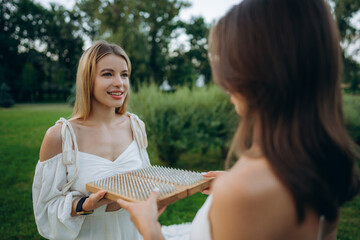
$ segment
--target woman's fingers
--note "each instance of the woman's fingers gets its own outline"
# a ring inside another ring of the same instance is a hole
[[[209,195],[211,192],[210,188],[205,188],[207,189],[204,189],[200,192],[207,195]]]
[[[206,172],[200,173],[203,175],[201,176],[207,177],[211,177],[215,178],[220,176],[221,175],[225,173],[225,171],[208,171],[210,172]],[[204,194],[209,195],[211,192],[211,188],[209,187],[210,188],[203,189],[201,192]]]
[[[135,203],[126,201],[122,199],[118,199],[117,202],[120,206],[125,209],[130,213],[130,218],[137,228],[142,235],[147,232],[159,223],[157,221],[158,216],[165,208],[164,206],[158,211],[157,206],[156,200],[159,194],[158,190],[154,189],[154,190],[149,197],[145,202]]]
[[[201,176],[208,177],[215,177],[215,178],[223,174],[224,173],[226,172],[224,171],[208,171],[210,172],[206,172],[200,173],[203,175]]]
[[[120,207],[125,209],[129,211],[130,211],[131,206],[133,203],[126,201],[122,199],[118,199],[117,202],[120,206]]]
[[[159,194],[159,190],[156,186],[153,191],[149,197],[150,198],[146,201],[155,202],[156,202],[156,200]]]
[[[104,198],[106,191],[98,191],[100,192],[90,194],[90,195],[85,201],[83,205],[83,209],[85,209],[89,211],[93,210],[105,204],[107,204],[111,202],[111,200],[105,199]]]

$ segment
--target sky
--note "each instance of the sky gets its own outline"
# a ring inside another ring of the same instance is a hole
[[[189,21],[192,16],[200,16],[204,17],[205,21],[210,24],[211,23],[218,20],[221,17],[234,5],[240,2],[242,0],[187,0],[191,3],[192,7],[182,9],[180,12],[179,18],[185,21]],[[41,4],[46,7],[49,7],[49,4],[52,2],[60,4],[69,9],[73,7],[75,0],[33,0],[36,2]],[[178,46],[178,44],[186,43],[188,39],[184,35],[180,35],[177,39],[173,39],[170,48],[176,49]],[[348,54],[353,55],[354,59],[360,62],[360,54],[354,54],[353,49],[356,49],[360,43],[360,39],[348,48]],[[360,11],[352,20],[352,24],[355,26],[360,26]],[[89,40],[85,39],[85,48],[89,47],[91,44]]]
[[[191,7],[181,9],[179,17],[182,21],[188,22],[192,16],[202,16],[208,24],[218,20],[221,17],[234,5],[240,2],[242,0],[187,0],[191,3]],[[72,9],[72,8],[76,0],[33,0],[38,3],[39,3],[45,7],[49,7],[51,3],[56,3],[61,5],[68,9]],[[172,39],[170,46],[170,51],[178,48],[180,44],[186,47],[185,48],[189,47],[189,43],[188,38],[185,34],[180,34],[176,39]],[[91,43],[89,39],[85,38],[85,43],[84,50],[89,47],[90,47]]]
[[[201,15],[205,18],[206,22],[210,23],[215,20],[218,20],[222,16],[234,5],[240,2],[242,0],[188,0],[192,5],[191,7],[182,9],[180,12],[180,19],[185,20],[185,21],[190,20],[191,16],[197,16]],[[54,2],[60,4],[69,9],[71,9],[74,4],[75,0],[35,0],[35,2],[39,3],[46,7],[48,7],[50,3]]]

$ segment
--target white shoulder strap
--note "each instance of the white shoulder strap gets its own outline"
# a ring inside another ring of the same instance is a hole
[[[79,162],[78,151],[78,147],[75,134],[73,129],[69,121],[64,118],[60,118],[56,123],[57,123],[61,122],[62,124],[61,134],[62,138],[62,160],[64,165],[69,165],[73,164],[72,157],[72,150],[74,146],[75,158],[75,170],[73,178],[63,186],[62,193],[65,194],[70,188],[74,182],[76,178],[78,171]]]
[[[325,219],[324,215],[321,215],[319,219],[319,224],[318,233],[317,240],[321,240],[323,239],[324,231],[324,225]]]
[[[140,152],[143,162],[144,166],[151,166],[150,162],[146,149],[148,145],[146,132],[144,123],[139,119],[137,115],[130,113],[128,113],[128,114],[130,118],[131,126],[134,137],[135,140],[139,148]]]

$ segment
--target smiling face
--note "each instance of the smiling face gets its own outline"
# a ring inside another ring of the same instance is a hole
[[[111,108],[118,108],[122,106],[126,97],[128,93],[129,87],[129,73],[127,63],[124,58],[113,54],[109,54],[104,57],[100,59],[96,66],[96,73],[94,81],[92,104],[94,107],[98,102],[101,105]]]

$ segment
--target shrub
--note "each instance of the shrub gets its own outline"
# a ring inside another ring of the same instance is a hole
[[[360,144],[360,95],[358,95],[344,94],[344,111],[346,126],[350,135],[359,146]]]
[[[151,159],[157,158],[167,165],[174,166],[177,162],[183,153],[195,152],[200,153],[200,156],[205,156],[209,149],[214,149],[220,152],[220,156],[224,159],[226,154],[238,120],[233,106],[230,102],[227,95],[214,85],[210,84],[211,85],[200,88],[179,87],[175,92],[169,92],[161,91],[156,85],[144,86],[140,87],[138,93],[131,93],[131,97],[129,110],[137,114],[146,124],[150,149],[155,150]],[[353,139],[360,145],[360,96],[344,94],[344,108],[346,124],[348,130]]]
[[[173,93],[160,91],[155,85],[141,87],[137,93],[132,93],[130,103],[129,110],[139,115],[146,124],[149,144],[153,144],[157,152],[158,157],[165,165],[174,166],[182,153],[192,151],[198,151],[204,154],[211,148],[217,149],[223,153],[227,152],[228,146],[235,129],[237,118],[234,108],[224,93],[214,85],[198,88],[180,87]]]
[[[7,107],[5,108],[12,107],[15,103],[15,102],[12,97],[10,93],[9,94],[10,88],[4,83],[2,83],[0,87],[0,106],[3,107]]]

